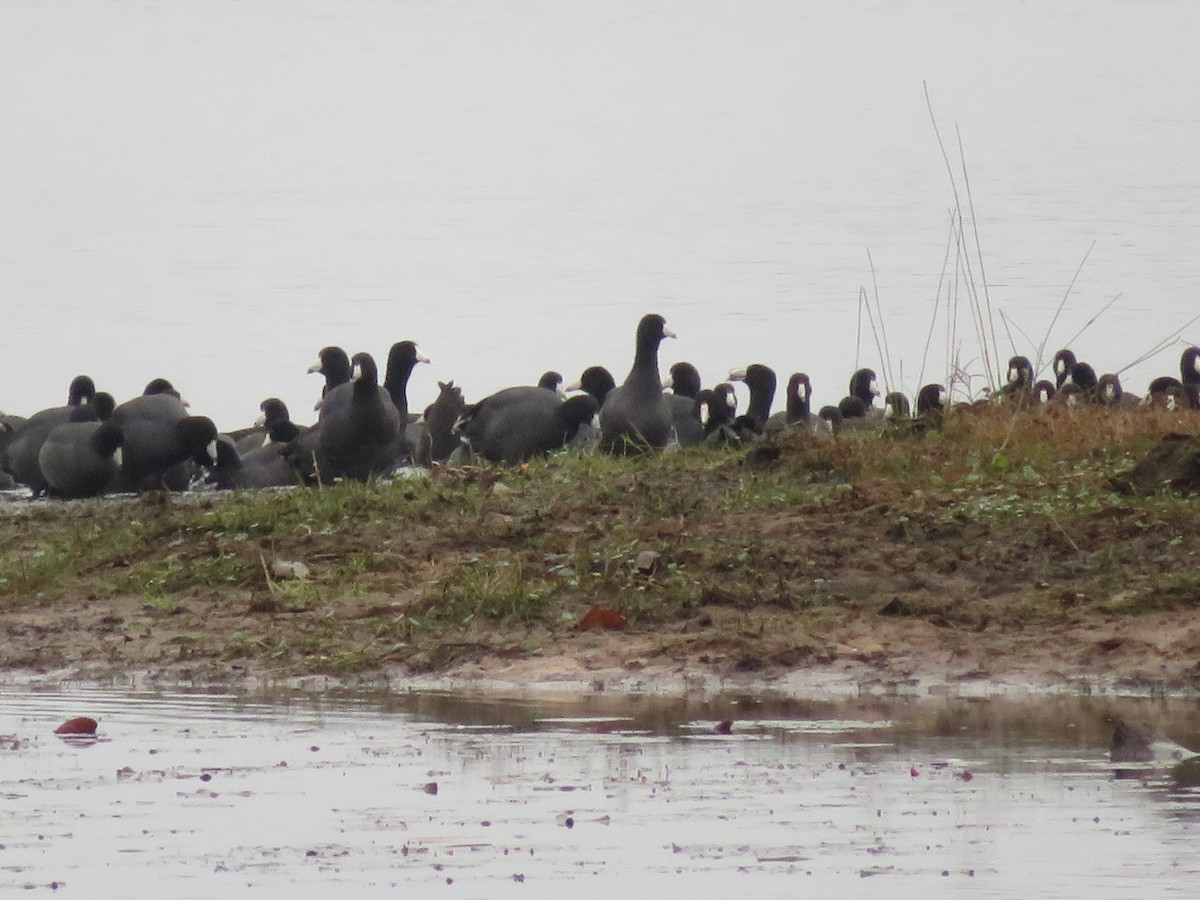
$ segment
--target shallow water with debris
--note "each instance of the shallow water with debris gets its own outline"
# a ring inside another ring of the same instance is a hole
[[[42,690],[10,685],[0,689],[0,887],[56,891],[73,896],[123,896],[152,889],[176,898],[334,886],[368,897],[404,890],[458,897],[601,896],[747,890],[771,895],[851,889],[866,894],[916,890],[935,895],[1077,897],[1192,895],[1199,870],[1200,795],[1165,768],[1108,762],[1109,715],[1138,720],[1186,745],[1200,732],[1195,702],[1051,696],[1032,698],[859,698],[831,701],[731,694],[698,698],[534,693],[510,696],[440,692],[237,695],[81,688]],[[99,720],[95,738],[62,738],[52,733],[59,722],[79,714]]]

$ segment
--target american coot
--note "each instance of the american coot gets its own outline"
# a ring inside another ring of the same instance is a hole
[[[1007,384],[1015,390],[1027,390],[1032,388],[1035,382],[1035,374],[1031,361],[1023,355],[1018,355],[1010,358],[1008,363]]]
[[[664,390],[670,389],[675,396],[683,397],[694,401],[702,388],[702,380],[697,368],[688,361],[675,362],[670,368],[668,376],[663,383]]]
[[[407,392],[410,377],[417,363],[430,363],[429,359],[420,353],[415,342],[405,340],[393,344],[389,351],[383,386],[390,397],[400,417],[401,441],[401,462],[412,462],[412,448],[417,445],[423,437],[424,429],[419,416],[410,416]]]
[[[288,408],[282,400],[273,397],[263,400],[259,407],[260,414],[253,427],[231,433],[227,436],[233,439],[239,454],[244,454],[272,442],[287,444],[300,435],[302,429],[291,420]]]
[[[917,400],[917,416],[924,417],[942,414],[945,410],[945,389],[941,384],[931,383],[923,386],[918,393]]]
[[[1053,369],[1055,376],[1055,387],[1056,391],[1062,387],[1066,382],[1071,374],[1072,368],[1076,365],[1077,361],[1075,354],[1068,349],[1063,348],[1056,352],[1053,361]]]
[[[867,407],[861,398],[854,396],[846,396],[838,403],[837,407],[843,419],[858,418],[865,418],[867,414]]]
[[[466,405],[460,388],[452,381],[444,383],[439,382],[439,395],[425,412],[425,433],[423,450],[414,448],[418,464],[427,467],[435,463],[445,463],[460,443],[458,435],[454,433],[454,426],[463,413]]]
[[[714,443],[740,443],[741,439],[738,435],[734,426],[737,419],[737,397],[733,386],[727,382],[723,382],[710,389],[702,390],[697,399],[697,404],[700,418],[704,426],[706,441]]]
[[[826,423],[829,433],[836,437],[840,434],[843,428],[844,422],[839,406],[829,405],[821,407],[818,413],[818,417],[822,422]]]
[[[537,383],[538,387],[551,391],[561,396],[565,395],[565,391],[563,388],[563,377],[559,372],[551,370],[544,373],[539,379]]]
[[[11,442],[28,421],[24,417],[0,414],[0,490],[9,490],[15,487],[17,482],[7,470],[7,449]]]
[[[161,377],[152,379],[143,390],[143,396],[163,395],[167,395],[181,401],[185,407],[189,404],[184,401],[180,393],[168,379]]]
[[[255,489],[290,486],[301,483],[301,476],[288,460],[286,444],[271,442],[244,453],[239,453],[233,441],[224,435],[217,438],[215,462],[209,465],[210,472],[209,481],[219,489]]]
[[[808,426],[812,424],[811,405],[811,380],[807,374],[798,372],[792,374],[789,378],[785,394],[786,405],[784,410],[773,415],[768,421],[768,431],[788,427]]]
[[[665,398],[672,417],[672,428],[677,442],[682,446],[696,445],[704,440],[704,426],[700,419],[697,399],[702,387],[701,377],[695,366],[688,362],[677,362],[671,366],[668,378],[663,381],[663,388],[671,391]]]
[[[1183,351],[1180,364],[1182,385],[1189,407],[1194,410],[1200,410],[1200,347],[1190,346]]]
[[[1176,378],[1169,376],[1160,376],[1150,383],[1146,396],[1142,402],[1150,406],[1172,410],[1184,408],[1189,403],[1182,383]]]
[[[615,388],[615,380],[609,371],[603,366],[591,366],[583,371],[578,381],[566,387],[567,392],[578,391],[582,390],[590,394],[602,405],[610,392]]]
[[[351,380],[352,370],[350,358],[342,348],[335,346],[327,346],[319,352],[317,362],[307,369],[308,374],[323,374],[325,381],[322,391],[322,399],[335,388],[347,383]]]
[[[316,433],[318,479],[329,481],[340,476],[365,481],[371,476],[392,472],[402,461],[402,426],[400,416],[389,394],[378,382],[378,370],[373,358],[368,353],[357,353],[352,358],[352,374],[350,382],[335,388],[323,397]]]
[[[1118,375],[1111,373],[1107,373],[1099,377],[1096,388],[1096,399],[1100,404],[1111,407],[1133,407],[1140,404],[1140,399],[1134,395],[1124,391]]]
[[[1055,391],[1051,403],[1058,405],[1072,407],[1086,402],[1086,398],[1083,391],[1079,385],[1067,379],[1060,388]]]
[[[420,353],[417,346],[413,341],[405,340],[393,344],[389,351],[383,386],[387,391],[400,415],[401,422],[407,424],[409,413],[407,390],[410,377],[416,365],[421,363],[430,364],[430,359]]]
[[[729,380],[745,383],[749,391],[749,401],[745,415],[748,420],[747,424],[753,432],[761,434],[770,416],[770,411],[777,385],[777,378],[774,370],[763,364],[756,363],[729,373]]]
[[[1009,401],[1024,405],[1034,401],[1035,383],[1035,374],[1032,364],[1026,356],[1017,355],[1010,358],[1008,365],[1007,378],[1006,382],[995,394],[996,398],[1003,401]]]
[[[877,378],[876,373],[871,368],[864,368],[856,371],[850,380],[848,396],[856,398],[862,401],[865,415],[869,414],[873,409],[874,399],[879,396],[880,392],[876,384]]]
[[[658,351],[661,340],[675,336],[666,326],[662,315],[648,314],[640,320],[636,333],[636,350],[633,365],[623,384],[608,393],[600,410],[600,447],[606,451],[621,454],[662,448],[670,441],[672,430],[671,414],[662,392],[658,361]]]
[[[893,421],[912,418],[911,404],[907,396],[901,392],[896,391],[888,394],[884,401],[884,417]]]
[[[1094,368],[1086,362],[1077,362],[1072,368],[1064,385],[1073,384],[1079,387],[1079,399],[1088,402],[1093,402],[1096,398],[1096,390],[1098,379]]]
[[[69,387],[67,405],[42,410],[30,416],[23,426],[14,433],[8,445],[3,467],[19,482],[28,486],[36,497],[44,493],[48,485],[39,464],[39,454],[43,444],[52,430],[59,425],[72,421],[95,421],[99,418],[91,404],[96,394],[94,382],[89,376],[81,375],[73,379]]]
[[[168,393],[139,396],[119,405],[114,411],[111,421],[120,427],[124,435],[122,467],[112,489],[120,491],[155,490],[159,489],[185,490],[194,468],[190,462],[197,453],[215,461],[217,431],[211,419],[201,416],[189,416],[182,402]]]
[[[48,495],[65,499],[75,499],[96,496],[105,491],[117,478],[122,461],[122,447],[124,435],[120,427],[110,422],[68,422],[57,426],[49,433],[39,452],[39,464],[48,485],[46,491]]]
[[[594,398],[587,394],[576,395],[564,401],[554,392],[538,386],[519,386],[505,389],[465,408],[456,427],[461,437],[475,455],[499,464],[514,465],[561,448],[574,438],[579,426],[592,421],[599,408]]]

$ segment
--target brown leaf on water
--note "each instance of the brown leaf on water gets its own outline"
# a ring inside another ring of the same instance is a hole
[[[88,717],[77,717],[67,720],[55,729],[55,734],[64,735],[92,735],[96,732],[98,725],[97,721]]]
[[[593,605],[579,622],[579,628],[583,630],[599,629],[604,630],[624,630],[628,624],[627,619],[622,615],[608,608]]]

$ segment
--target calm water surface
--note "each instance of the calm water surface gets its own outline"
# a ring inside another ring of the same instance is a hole
[[[437,693],[248,697],[90,689],[44,691],[0,688],[0,886],[58,890],[68,896],[129,896],[131,890],[187,897],[332,888],[361,895],[489,897],[683,896],[687,892],[752,891],[766,897],[838,890],[870,895],[1096,897],[1193,895],[1199,869],[1200,795],[1153,771],[1116,772],[1106,759],[1106,711],[1145,718],[1186,743],[1200,737],[1200,716],[1194,702],[1096,701],[1080,698],[809,701],[727,696],[688,701],[658,697],[532,695],[508,698]],[[80,713],[100,718],[99,740],[71,744],[50,733],[61,720]],[[732,735],[714,735],[714,724],[732,717]]]
[[[436,363],[413,378],[411,401],[419,409],[436,394],[436,380],[457,380],[471,398],[556,368],[571,377],[592,362],[627,371],[637,317],[660,310],[679,335],[662,360],[692,359],[709,383],[752,361],[812,374],[818,403],[838,399],[858,358],[909,390],[946,374],[948,354],[981,375],[980,348],[962,302],[957,329],[943,317],[954,271],[940,289],[954,196],[921,90],[927,81],[963,203],[967,204],[955,127],[960,128],[992,305],[1010,316],[1017,350],[1041,343],[1077,266],[1096,242],[1046,348],[1066,342],[1116,294],[1123,298],[1073,345],[1101,371],[1120,369],[1192,317],[1200,291],[1200,105],[1200,69],[1193,62],[1200,7],[1190,0],[1078,0],[1051,4],[973,3],[968,14],[937,2],[415,2],[105,2],[30,0],[0,4],[0,297],[5,373],[0,408],[21,414],[62,402],[68,380],[82,370],[122,398],[156,375],[171,376],[199,411],[231,428],[251,420],[262,397],[279,395],[306,421],[319,387],[303,373],[325,343],[383,354],[394,339],[415,338]],[[868,333],[856,352],[859,290],[877,283],[892,365],[885,366]],[[1178,366],[1176,348],[1126,375],[1133,389]],[[937,324],[924,377],[921,364],[931,321]],[[999,356],[1013,349],[997,316]]]

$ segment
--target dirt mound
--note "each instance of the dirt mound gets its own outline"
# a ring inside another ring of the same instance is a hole
[[[1167,435],[1130,471],[1111,480],[1111,485],[1118,493],[1150,496],[1165,490],[1188,494],[1200,492],[1200,439],[1192,435],[1174,433]]]

